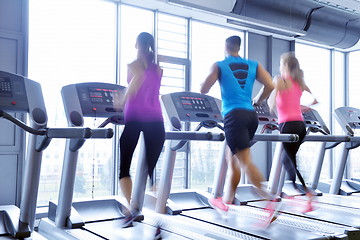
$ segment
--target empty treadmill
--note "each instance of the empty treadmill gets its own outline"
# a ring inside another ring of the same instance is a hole
[[[43,151],[50,143],[51,139],[56,138],[66,138],[71,139],[78,138],[85,139],[91,137],[91,129],[87,128],[47,128],[47,114],[40,84],[25,77],[7,72],[0,71],[0,117],[10,121],[25,131],[29,133],[27,144],[27,150],[24,163],[25,163],[21,193],[21,197],[20,210],[18,207],[11,205],[0,206],[0,239],[45,239],[34,231],[34,226],[41,165]],[[30,126],[27,125],[9,113],[26,113],[29,117]]]

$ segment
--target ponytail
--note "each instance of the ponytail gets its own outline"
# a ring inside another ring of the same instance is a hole
[[[154,52],[154,39],[152,35],[146,32],[143,32],[138,35],[137,40],[136,39],[138,49],[141,54],[143,54],[148,62],[154,62],[155,55]]]
[[[299,83],[299,84],[303,90],[304,89],[306,85],[305,86],[304,75],[303,70],[301,69],[297,58],[295,57],[295,53],[293,52],[289,52],[281,55],[281,59],[282,59],[284,64],[289,68],[290,76],[291,74],[292,79]]]

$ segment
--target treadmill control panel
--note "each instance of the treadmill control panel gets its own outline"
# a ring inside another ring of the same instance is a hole
[[[263,101],[262,103],[258,105],[254,105],[254,108],[258,116],[259,123],[263,124],[266,123],[273,123],[277,124],[277,116],[269,111],[271,110],[266,102],[267,101]]]
[[[201,122],[207,120],[212,120],[216,122],[222,122],[222,116],[218,104],[220,101],[210,96],[192,92],[177,92],[164,95],[161,97],[162,103],[169,118],[174,117],[178,118],[180,121],[195,122]]]
[[[220,100],[207,95],[191,92],[178,92],[164,95],[161,97],[162,103],[169,118],[173,117],[177,117],[180,121],[197,122],[201,122],[205,120],[212,120],[218,122],[222,122],[223,120],[221,112],[221,102]],[[258,115],[258,119],[261,124],[272,123],[277,123],[277,118],[275,114],[271,113],[269,107],[265,101],[260,104],[254,107]]]
[[[24,77],[6,72],[0,71],[0,109],[5,111],[12,112],[28,112],[29,110],[28,102],[26,92]]]
[[[330,130],[327,127],[325,123],[317,111],[314,109],[306,107],[306,108],[303,109],[302,114],[307,128],[311,128],[312,127],[316,129],[320,129],[325,131],[328,134],[330,134]]]
[[[182,106],[184,110],[189,111],[195,111],[213,112],[213,111],[210,104],[209,99],[202,97],[201,97],[181,96],[179,97],[180,101],[174,100],[178,103],[177,104]]]
[[[123,114],[121,109],[119,107],[120,102],[123,96],[125,87],[114,84],[109,84],[103,83],[99,84],[93,83],[84,83],[78,84],[76,86],[82,111],[85,117],[89,116],[94,117],[94,116],[101,117],[109,117],[115,115]]]
[[[355,108],[351,107],[341,107],[335,110],[335,116],[343,130],[349,134],[354,136],[354,130],[360,128],[360,109]]]
[[[90,82],[86,83],[81,83],[69,85],[63,87],[62,92],[65,108],[74,110],[73,102],[78,102],[81,108],[76,111],[81,111],[84,117],[110,117],[116,115],[123,115],[122,109],[120,109],[120,104],[123,97],[125,93],[125,87],[115,84],[95,82]]]

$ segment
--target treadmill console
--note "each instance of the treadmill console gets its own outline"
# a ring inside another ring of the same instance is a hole
[[[311,129],[311,128],[323,130],[325,133],[330,134],[330,130],[327,127],[325,123],[317,111],[314,109],[306,107],[302,112],[306,126],[306,127]]]
[[[265,100],[262,103],[258,105],[254,105],[254,108],[258,116],[259,123],[261,124],[272,123],[277,124],[277,116],[269,111],[271,110]]]
[[[28,112],[29,110],[28,102],[26,92],[24,77],[6,72],[0,71],[0,109],[5,111],[12,112]]]
[[[360,128],[360,110],[356,108],[348,107],[341,107],[335,110],[335,116],[343,130],[349,135],[354,136],[355,132],[353,131]]]
[[[119,108],[120,102],[125,93],[125,87],[116,84],[104,83],[90,82],[88,83],[81,83],[64,86],[62,90],[62,94],[64,103],[65,110],[68,111],[68,110],[81,112],[84,117],[110,117],[116,115],[123,115],[122,109]],[[78,109],[70,109],[74,107]]]
[[[220,110],[220,100],[214,98],[210,96],[198,93],[188,92],[177,92],[164,95],[161,98],[163,106],[169,118],[175,117],[181,121],[192,122],[201,122],[207,120],[212,120],[216,122],[222,122],[222,116]]]
[[[197,122],[201,122],[205,120],[212,120],[218,122],[222,122],[223,120],[221,112],[221,101],[217,99],[210,96],[192,92],[178,92],[164,95],[161,97],[163,106],[170,119],[174,117],[178,118],[180,121]],[[254,106],[256,112],[258,116],[259,123],[264,124],[270,123],[277,124],[277,118],[275,114],[271,113],[268,104],[264,101],[259,105]]]

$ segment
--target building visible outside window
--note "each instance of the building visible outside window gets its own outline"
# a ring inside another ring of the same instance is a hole
[[[318,101],[317,105],[311,106],[316,110],[317,110],[328,127],[330,128],[330,118],[332,113],[330,111],[330,94],[331,90],[330,65],[330,50],[304,44],[296,43],[295,47],[296,55],[300,63],[300,67],[304,72],[304,78],[306,83],[309,87]],[[310,142],[306,142],[301,145],[298,155],[299,160],[298,162],[300,170],[305,180],[309,179],[309,176],[314,165],[314,161],[316,158],[314,155],[318,150],[320,143]],[[329,153],[327,150],[322,170],[321,177],[323,179],[329,178],[330,168],[329,170],[330,162]],[[305,105],[310,103],[313,98],[304,92],[302,102]]]
[[[359,97],[360,81],[359,82],[360,70],[358,64],[360,60],[360,51],[358,51],[349,53],[349,85],[348,89],[349,99],[349,107],[352,107],[360,109]],[[348,178],[353,178],[360,179],[360,148],[350,150],[348,159],[349,163],[347,167]],[[360,131],[358,130],[354,132],[356,136],[360,136]]]
[[[62,86],[73,83],[88,82],[102,82],[115,83],[116,31],[116,5],[110,2],[95,0],[38,0],[29,2],[29,58],[28,73],[30,79],[40,82],[43,90],[48,116],[48,127],[67,127],[65,116],[60,93]],[[76,176],[74,197],[88,197],[106,195],[110,195],[112,190],[113,175],[113,154],[112,139],[95,141],[89,139],[80,150]],[[47,205],[50,199],[57,200],[65,146],[65,140],[53,139],[50,145],[44,152],[43,157],[38,201],[38,205]],[[84,126],[95,127],[99,125],[103,119],[87,119]]]
[[[189,87],[185,85],[188,80],[187,74],[189,69],[188,50],[188,19],[163,13],[157,13],[157,39],[158,61],[160,66],[163,70],[163,74],[160,92],[161,95],[175,92],[185,91]],[[172,183],[172,189],[182,189],[188,187],[187,181],[188,171],[188,144],[184,144],[186,145],[177,151],[177,152]],[[156,169],[156,181],[159,182],[164,158],[162,153],[159,159]],[[165,125],[168,130],[166,118],[164,114]],[[182,130],[186,130],[186,126],[184,124]]]

